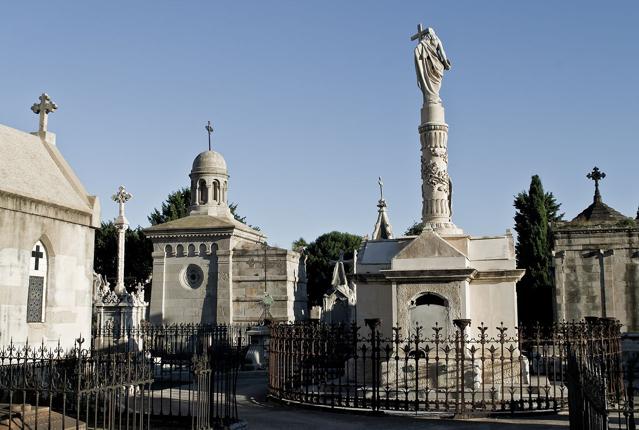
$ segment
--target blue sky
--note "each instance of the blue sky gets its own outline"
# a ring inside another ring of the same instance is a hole
[[[225,156],[231,174],[229,196],[249,222],[260,226],[273,244],[287,247],[300,235],[309,240],[332,229],[370,235],[376,218],[377,176],[382,175],[392,224],[398,234],[421,216],[418,124],[421,96],[416,85],[410,38],[419,22],[436,29],[453,64],[441,91],[449,126],[449,171],[454,182],[454,222],[472,235],[500,234],[513,225],[513,195],[527,188],[532,174],[540,174],[545,188],[555,194],[570,219],[590,203],[594,186],[584,176],[596,164],[609,175],[601,184],[604,201],[627,215],[635,215],[639,201],[636,170],[639,129],[639,2],[628,1],[611,4],[591,1],[534,2],[326,1],[214,1],[4,2],[0,6],[0,77],[0,123],[30,132],[37,128],[37,117],[28,109],[42,91],[48,92],[61,108],[50,117],[49,129],[57,134],[59,148],[91,192],[101,197],[103,220],[114,218],[118,207],[108,197],[123,183],[135,196],[126,209],[132,225],[147,225],[146,216],[172,191],[187,184],[192,159],[208,145],[204,125],[210,119],[216,128],[212,145]]]

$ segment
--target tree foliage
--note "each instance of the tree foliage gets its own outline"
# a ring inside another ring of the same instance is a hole
[[[142,229],[139,225],[136,229],[127,229],[125,236],[125,279],[127,284],[129,284],[146,281],[151,274],[152,268],[152,246],[151,241],[144,236]],[[117,231],[113,221],[102,222],[101,227],[96,231],[95,238],[94,267],[95,272],[106,276],[110,283],[114,283],[117,278]]]
[[[553,283],[552,272],[552,255],[553,241],[551,223],[562,219],[564,215],[559,213],[560,206],[551,192],[544,192],[540,177],[534,174],[528,192],[521,192],[515,197],[514,204],[516,211],[514,219],[518,238],[516,249],[517,267],[527,270],[524,277],[519,281],[517,287],[518,295],[520,320],[529,323],[535,321],[546,323],[552,322],[552,287]]]
[[[169,194],[166,200],[162,204],[160,209],[154,209],[152,213],[147,217],[151,225],[155,225],[164,223],[178,219],[187,216],[189,212],[191,193],[189,188],[185,187]]]
[[[307,289],[309,301],[309,305],[314,305],[321,304],[323,295],[327,292],[330,286],[334,262],[338,260],[341,252],[344,252],[344,259],[352,259],[354,250],[358,249],[361,244],[362,239],[360,236],[341,232],[334,231],[320,236],[306,247],[305,253],[307,257],[306,263],[307,283]]]
[[[405,231],[404,235],[409,236],[416,236],[421,234],[424,228],[424,226],[422,222],[417,222],[417,221]]]
[[[308,246],[308,244],[304,238],[300,236],[300,238],[292,242],[292,250],[297,252],[301,252],[305,250]]]

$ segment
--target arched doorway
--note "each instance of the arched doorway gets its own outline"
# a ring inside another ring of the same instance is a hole
[[[440,332],[441,337],[448,337],[450,325],[450,313],[448,300],[438,294],[430,293],[423,293],[411,301],[409,308],[409,317],[411,328],[413,334],[417,326],[422,327],[420,333],[420,337],[425,338],[432,338],[436,332],[432,328],[436,326],[443,328]]]

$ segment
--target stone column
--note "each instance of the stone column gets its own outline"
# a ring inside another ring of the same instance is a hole
[[[452,234],[460,234],[464,232],[455,226],[451,219],[452,185],[448,173],[448,155],[447,148],[448,126],[445,122],[444,108],[441,103],[425,103],[421,110],[421,124],[419,128],[421,147],[422,193],[423,200],[422,221],[426,229],[433,229],[439,233]]]
[[[114,223],[118,234],[118,267],[117,280],[114,291],[117,295],[122,295],[126,290],[124,284],[124,264],[125,242],[125,233],[129,226],[128,221],[125,215],[125,203],[129,201],[132,197],[132,195],[126,191],[125,186],[120,186],[117,193],[111,197],[119,206],[119,214]]]

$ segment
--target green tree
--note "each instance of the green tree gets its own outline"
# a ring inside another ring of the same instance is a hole
[[[518,240],[515,248],[518,267],[526,270],[524,277],[517,283],[519,319],[523,322],[528,324],[538,321],[544,324],[549,324],[553,322],[552,271],[552,257],[553,239],[551,227],[551,223],[561,220],[564,215],[559,213],[560,206],[551,192],[544,192],[540,177],[534,174],[528,192],[521,192],[515,197],[514,204],[516,211],[514,219]]]
[[[184,187],[169,194],[166,200],[162,204],[160,209],[154,209],[152,213],[147,217],[151,225],[155,225],[164,223],[178,219],[187,216],[189,212],[190,201],[191,193],[189,188]]]
[[[152,246],[151,241],[144,236],[142,229],[139,225],[136,229],[127,229],[125,236],[125,279],[127,284],[142,282],[148,279],[151,274],[152,268]],[[117,231],[113,221],[102,222],[101,226],[95,233],[94,270],[98,273],[104,275],[110,282],[114,283],[117,278]]]
[[[344,252],[345,259],[352,259],[353,255],[353,251],[360,247],[362,239],[361,236],[334,231],[322,235],[308,245],[305,251],[306,257],[307,289],[309,301],[309,305],[314,305],[321,304],[322,298],[330,286],[334,262],[339,258],[341,252]]]
[[[419,235],[423,232],[424,226],[422,222],[414,222],[414,224],[407,229],[404,234],[404,235],[409,236],[414,236]]]
[[[304,238],[300,237],[299,239],[295,240],[292,244],[292,250],[298,252],[302,252],[308,245],[308,244]]]

